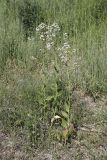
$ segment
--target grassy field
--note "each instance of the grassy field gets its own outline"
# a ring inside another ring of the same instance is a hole
[[[0,132],[1,146],[0,155],[2,160],[13,159],[25,159],[34,160],[49,159],[62,160],[66,159],[87,160],[106,160],[107,158],[107,106],[107,23],[107,0],[101,0],[33,0],[0,0]],[[21,150],[21,157],[15,156],[15,153],[19,155],[19,150]],[[17,145],[21,149],[17,149]],[[63,155],[67,155],[65,159]]]

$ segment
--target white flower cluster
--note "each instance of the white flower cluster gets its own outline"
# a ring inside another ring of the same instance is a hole
[[[61,60],[61,63],[62,61],[65,65],[67,63],[68,59],[67,55],[69,52],[70,47],[71,48],[68,42],[68,37],[67,33],[64,33],[64,43],[62,47],[58,48],[58,51],[60,51],[59,56]]]
[[[40,40],[44,41],[46,49],[49,50],[51,50],[52,49],[54,45],[54,40],[56,39],[54,39],[59,31],[60,31],[60,28],[58,24],[54,22],[52,25],[49,25],[42,23],[36,28],[36,31],[39,35]],[[63,35],[63,42],[64,40],[63,46],[62,46],[57,49],[59,53],[59,55],[58,53],[60,59],[62,63],[67,64],[68,58],[68,54],[70,50],[71,47],[70,46],[68,40],[68,35],[69,34],[65,33]],[[75,52],[75,48],[74,50],[71,52]]]
[[[32,42],[36,39],[33,37],[28,37],[28,41],[32,41]]]
[[[44,29],[46,26],[44,23],[41,23],[36,29],[37,33],[38,32]]]
[[[41,40],[46,42],[46,46],[47,50],[49,50],[54,46],[54,42],[53,39],[60,30],[60,28],[58,24],[54,22],[52,25],[47,25],[43,23],[40,24],[36,29],[37,33],[38,31],[40,35],[40,38]]]

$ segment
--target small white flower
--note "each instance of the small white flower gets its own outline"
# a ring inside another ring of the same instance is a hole
[[[38,60],[33,56],[31,56],[31,60]]]
[[[45,35],[48,35],[50,33],[47,31],[46,30]]]
[[[28,37],[28,40],[31,41],[32,40],[31,37]]]
[[[49,50],[51,49],[54,43],[55,42],[50,42],[46,44],[46,48]]]
[[[66,42],[65,41],[64,45],[66,48],[70,48],[70,45]]]
[[[59,51],[61,51],[61,48],[56,49]]]
[[[45,37],[44,36],[44,35],[40,35],[40,39]]]
[[[61,56],[61,62],[66,63],[68,59],[67,60],[67,56],[63,56],[65,55]]]
[[[35,134],[35,131],[32,131],[32,134]]]
[[[68,34],[66,33],[62,34],[65,36],[68,36]]]
[[[52,46],[51,47],[51,43],[47,43],[46,46],[47,49],[50,50]]]
[[[56,36],[55,33],[52,33],[52,37],[55,37]]]
[[[48,42],[52,41],[52,37],[49,35],[46,36]]]
[[[52,26],[55,30],[56,31],[60,31],[60,28],[58,24],[54,22],[52,25]]]
[[[65,41],[67,41],[68,37],[68,34],[66,33],[63,34],[64,40]]]
[[[44,35],[41,34],[40,37],[40,39],[44,40]]]
[[[27,114],[28,117],[32,117],[30,113]]]
[[[28,37],[28,41],[34,41],[35,38],[33,37]]]
[[[51,26],[47,26],[47,31],[48,29],[47,34],[50,34],[48,33],[52,31],[52,27]]]
[[[39,28],[38,26],[36,29],[36,30],[38,33],[40,29]]]

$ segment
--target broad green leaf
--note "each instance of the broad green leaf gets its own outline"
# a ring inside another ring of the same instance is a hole
[[[68,119],[69,117],[68,113],[64,112],[66,111],[61,111],[61,113],[63,117]]]
[[[70,106],[66,104],[65,107],[66,112],[69,113]]]
[[[62,119],[62,126],[63,128],[67,128],[68,126],[68,124],[66,120]]]

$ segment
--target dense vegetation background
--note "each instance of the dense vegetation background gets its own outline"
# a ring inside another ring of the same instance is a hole
[[[56,133],[57,126],[52,126],[51,122],[55,115],[59,116],[63,122],[60,127],[67,128],[72,123],[76,124],[77,126],[81,124],[81,115],[83,110],[79,110],[77,115],[74,114],[72,103],[72,94],[74,90],[81,90],[92,97],[95,100],[102,95],[107,95],[107,19],[107,0],[0,0],[0,108],[1,130],[11,133],[13,132],[17,134],[22,133],[28,143],[32,146],[40,147],[45,145],[49,146],[53,138],[60,139]],[[45,25],[41,30],[40,27],[41,23]],[[47,37],[50,38],[48,41]]]

